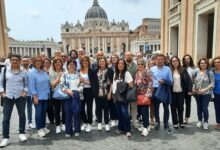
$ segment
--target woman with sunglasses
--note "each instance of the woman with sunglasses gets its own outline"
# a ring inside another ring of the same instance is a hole
[[[150,72],[145,69],[146,67],[146,62],[142,59],[137,60],[137,62],[138,67],[135,76],[135,83],[137,92],[137,96],[142,95],[146,95],[144,96],[151,97],[152,95],[152,89],[153,91],[152,84],[152,77],[150,73]],[[140,105],[138,106],[141,117],[142,115],[143,123],[143,128],[139,128],[140,131],[142,131],[142,135],[145,136],[147,136],[149,132],[149,105],[145,104],[147,105]]]
[[[84,99],[81,99],[81,115],[83,123],[82,127],[81,125],[81,130],[84,131],[89,132],[92,130],[93,112],[92,113],[93,107],[93,101],[94,97],[98,95],[98,85],[97,76],[95,72],[91,69],[90,64],[90,58],[87,56],[83,56],[80,60],[81,67],[80,72],[80,82],[83,87],[83,95]],[[86,109],[85,107],[86,105]]]
[[[215,82],[214,76],[212,72],[210,71],[208,71],[209,63],[207,59],[203,58],[198,61],[199,72],[196,75],[193,87],[193,92],[195,96],[197,104],[197,108],[198,122],[196,126],[199,128],[202,126],[202,122],[204,122],[203,127],[206,131],[208,128],[208,122],[209,114],[208,110],[209,100],[211,99],[212,89],[214,88]]]
[[[173,85],[171,91],[172,97],[171,110],[173,125],[175,129],[178,129],[179,127],[184,128],[183,120],[184,100],[184,93],[188,93],[188,94],[192,93],[192,82],[190,76],[187,71],[187,70],[182,68],[181,65],[180,60],[177,56],[173,56],[170,61],[170,67],[172,72],[173,80]]]
[[[215,86],[213,90],[214,96],[215,113],[216,115],[216,124],[217,122],[216,129],[219,130],[220,130],[220,57],[217,57],[213,59],[213,61],[212,66],[214,67],[213,71],[215,79]]]
[[[33,65],[34,67],[31,73],[30,78],[30,87],[31,87],[30,91],[32,95],[34,103],[35,109],[35,117],[36,127],[38,131],[38,135],[39,137],[43,137],[50,132],[46,127],[46,112],[48,104],[48,98],[50,91],[50,86],[49,77],[46,71],[43,70],[43,65],[42,61],[40,57],[35,57],[33,60]]]

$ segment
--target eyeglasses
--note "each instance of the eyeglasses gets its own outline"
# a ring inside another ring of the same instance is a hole
[[[82,60],[82,62],[89,62],[87,61],[89,60],[86,59]]]

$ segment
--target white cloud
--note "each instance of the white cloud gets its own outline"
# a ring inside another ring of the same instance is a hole
[[[29,10],[25,12],[24,15],[29,17],[33,19],[37,19],[41,18],[41,15],[39,11],[37,10]]]

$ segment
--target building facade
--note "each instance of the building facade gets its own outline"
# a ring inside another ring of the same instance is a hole
[[[113,52],[118,52],[122,53],[128,50],[129,50],[130,35],[129,30],[129,24],[123,20],[121,22],[117,22],[114,20],[111,22],[108,21],[108,18],[106,13],[104,9],[99,6],[98,0],[94,0],[91,8],[89,8],[85,16],[85,21],[82,25],[79,21],[75,24],[67,22],[66,23],[61,25],[61,30],[62,42],[64,51],[68,52],[72,49],[77,49],[81,47],[83,47],[88,55],[93,56],[99,50],[103,50],[106,55],[110,55]]]
[[[8,30],[6,22],[5,6],[5,4],[4,0],[0,0],[0,57],[6,57],[8,54],[8,50],[9,50],[8,46],[9,42],[8,37]]]
[[[208,58],[212,58],[220,54],[220,0],[168,0],[166,1],[162,0],[161,3],[162,7],[161,16],[161,52],[166,53],[173,55],[177,55],[181,57],[185,54],[191,54],[196,61],[201,58],[204,57]]]
[[[48,38],[47,40],[43,41],[21,41],[10,38],[9,42],[9,46],[10,52],[14,54],[18,54],[22,56],[28,56],[33,57],[38,55],[42,52],[44,52],[49,58],[53,57],[54,52],[58,50],[61,50],[62,46],[61,44],[55,42],[52,38],[50,39]]]
[[[144,18],[141,25],[137,27],[134,31],[135,37],[135,39],[130,42],[130,49],[132,53],[142,52],[144,54],[151,55],[149,54],[156,53],[160,53],[160,34],[161,28],[160,19],[150,18]]]

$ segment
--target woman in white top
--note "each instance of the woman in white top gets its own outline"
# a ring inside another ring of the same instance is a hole
[[[192,84],[191,79],[187,71],[187,70],[182,68],[181,65],[179,58],[177,56],[173,56],[170,61],[171,62],[171,66],[170,67],[172,72],[173,78],[173,86],[171,90],[172,90],[172,101],[171,105],[172,119],[175,130],[176,129],[180,128],[178,127],[184,128],[183,122],[184,98],[184,93],[187,93],[189,96],[192,92]]]
[[[80,73],[80,81],[83,87],[83,95],[84,99],[82,99],[81,104],[81,115],[83,123],[81,130],[86,130],[84,131],[89,132],[92,130],[91,126],[92,128],[93,111],[92,113],[93,107],[93,101],[94,97],[98,95],[98,81],[96,73],[90,67],[90,58],[87,56],[85,56],[80,59],[81,66]]]
[[[131,130],[130,119],[128,111],[128,101],[127,103],[125,98],[123,101],[118,101],[117,94],[119,89],[117,89],[117,83],[120,82],[126,82],[130,88],[131,87],[133,86],[133,79],[131,75],[127,70],[127,68],[126,63],[124,59],[119,59],[115,67],[115,71],[113,81],[112,87],[113,95],[113,99],[115,103],[118,117],[119,120],[118,125],[118,129],[116,132],[116,133],[120,133],[125,132],[127,136],[127,137],[131,137]]]

